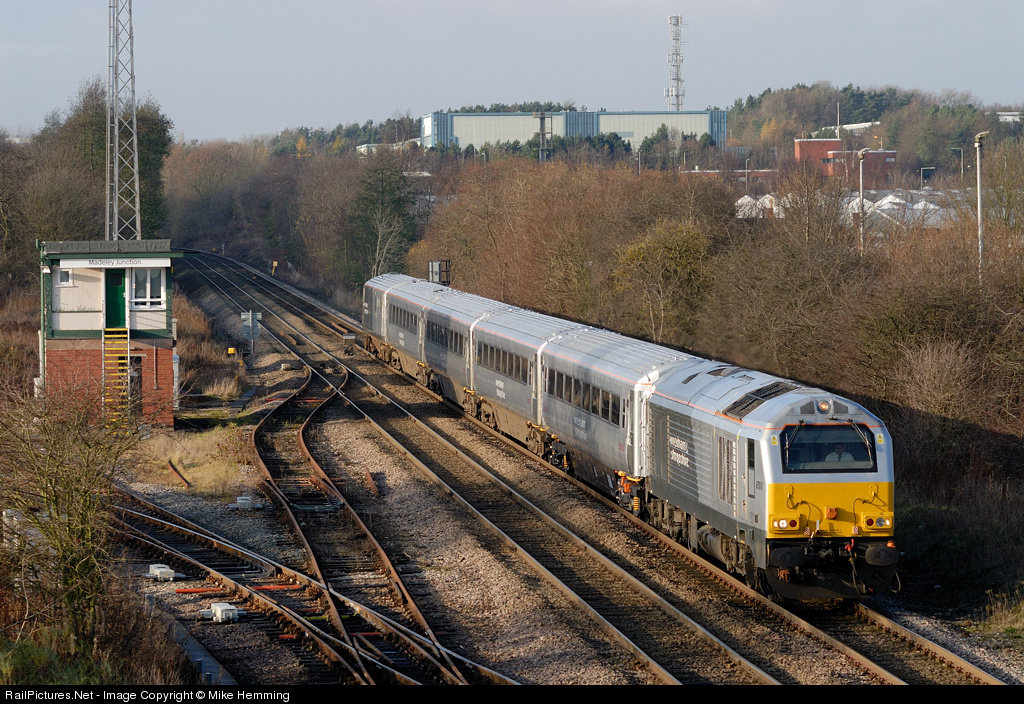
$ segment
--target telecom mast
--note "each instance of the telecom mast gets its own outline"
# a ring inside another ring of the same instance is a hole
[[[141,224],[137,129],[131,10],[131,0],[109,0],[109,70],[107,104],[106,171],[107,175],[106,198],[106,240],[123,240],[142,239]]]
[[[668,20],[670,27],[671,49],[667,56],[670,69],[670,86],[665,89],[665,95],[671,111],[682,111],[685,92],[681,72],[683,57],[681,51],[681,28],[688,28],[688,24],[682,24],[682,16],[670,16]]]

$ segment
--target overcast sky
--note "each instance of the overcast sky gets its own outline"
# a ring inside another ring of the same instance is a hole
[[[337,0],[135,0],[133,6],[137,94],[154,96],[186,140],[236,139],[301,126],[332,128],[340,123],[378,121],[407,112],[414,116],[465,105],[533,100],[574,101],[578,108],[618,110],[666,110],[663,89],[668,85],[669,15],[683,14],[685,109],[728,108],[737,97],[819,80],[870,87],[889,85],[939,92],[948,89],[970,92],[987,105],[1024,103],[1023,3],[1019,0],[860,0],[836,3],[825,0],[490,0],[383,0],[359,3]],[[0,127],[15,135],[34,132],[52,109],[65,110],[84,79],[107,73],[108,4],[106,0],[0,0]]]

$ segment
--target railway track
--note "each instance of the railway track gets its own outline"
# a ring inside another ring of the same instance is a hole
[[[126,492],[119,509],[123,534],[143,550],[162,558],[202,585],[185,587],[177,591],[210,602],[228,602],[247,612],[246,623],[254,625],[276,643],[288,646],[306,671],[298,683],[401,684],[466,683],[452,676],[430,651],[434,645],[428,638],[304,574],[254,553],[221,536]],[[444,649],[442,660],[455,664],[461,671],[470,673],[472,682],[512,684],[510,680]],[[343,632],[334,628],[329,615],[331,608],[341,611],[346,626]]]
[[[464,502],[493,531],[528,559],[535,569],[594,618],[601,627],[666,682],[775,682],[771,678],[647,590],[621,570],[592,551],[537,510],[519,511],[517,515],[494,515],[507,505],[507,488],[491,488],[492,496],[475,498],[472,507]],[[396,405],[384,399],[371,387],[363,383],[355,390],[349,388],[345,398],[368,417],[394,445],[418,460],[417,464],[426,470],[422,455],[433,453],[433,459],[428,458],[435,481],[448,482],[445,490],[454,496],[465,493],[475,484],[475,490],[482,493],[487,483],[480,483],[480,468],[465,457],[461,457]],[[440,481],[437,474],[461,459],[469,465],[462,475],[462,485],[452,486],[458,478],[452,474]],[[517,525],[520,539],[530,541],[522,546],[506,536]],[[566,547],[556,560],[553,545],[560,540]],[[308,332],[293,328],[293,333],[309,342]],[[412,433],[418,433],[419,445],[413,449]],[[300,356],[307,354],[304,344],[303,350],[292,350]],[[486,517],[479,509],[482,505],[491,515]],[[649,618],[638,618],[637,613],[645,613]],[[277,319],[282,314],[268,310]],[[535,557],[546,553],[546,560]],[[667,621],[667,626],[654,626]]]
[[[353,673],[362,670],[361,682],[374,683],[374,678],[361,662],[359,651],[345,621],[353,616],[352,607],[340,608],[328,587],[342,584],[393,618],[413,622],[429,645],[425,648],[405,640],[405,648],[417,659],[428,661],[428,673],[416,672],[406,678],[408,682],[432,681],[459,684],[508,680],[470,663],[466,674],[442,646],[415,604],[401,579],[362,522],[346,506],[345,498],[312,458],[305,446],[302,435],[315,411],[334,397],[346,376],[343,369],[336,375],[329,367],[324,374],[322,360],[307,356],[308,377],[301,389],[268,414],[252,433],[252,443],[257,452],[269,494],[287,518],[296,537],[303,547],[303,566],[311,573],[316,584],[324,585],[322,616],[333,630],[332,636],[345,644],[355,659]],[[344,604],[359,604],[347,596]],[[386,637],[402,639],[392,631]],[[372,650],[383,652],[376,643]]]
[[[800,605],[793,605],[789,607],[794,614],[883,668],[901,683],[918,685],[927,684],[950,685],[991,684],[1004,684],[1001,680],[968,662],[939,645],[892,621],[863,604],[834,604],[810,609]]]
[[[459,454],[478,455],[478,451],[464,446],[441,449],[428,449],[437,440],[427,440],[421,429],[415,429],[415,423],[397,410],[395,406],[383,402],[378,391],[366,388],[349,392],[352,401],[395,437],[397,444],[404,445],[438,476],[451,484],[450,490],[473,497],[472,502],[482,514],[492,517],[503,535],[516,536],[517,548],[536,555],[539,563],[552,574],[564,576],[565,582],[576,586],[578,591],[594,595],[594,611],[611,623],[626,620],[664,620],[664,615],[639,617],[643,609],[637,605],[625,606],[621,588],[603,583],[596,577],[583,577],[580,570],[581,555],[588,552],[612,552],[611,559],[620,562],[629,562],[629,558],[608,549],[607,538],[580,530],[589,546],[568,547],[563,536],[552,535],[564,531],[559,527],[549,527],[546,534],[538,530],[535,538],[526,527],[532,520],[525,517],[523,506],[529,502],[510,501],[511,489],[481,479],[480,468],[465,469],[475,463],[456,458]],[[845,654],[878,679],[895,683],[900,682],[958,681],[954,679],[928,679],[929,675],[911,676],[903,669],[904,679],[897,674],[900,670],[892,665],[880,654],[868,657],[857,654],[856,649],[867,650],[863,643],[844,633],[842,627],[833,629],[834,634],[850,641],[854,646],[845,645],[805,620],[787,622],[810,633],[814,639]],[[673,575],[666,581],[676,584],[701,580],[698,574],[707,574],[707,567],[685,567],[691,562],[682,558],[686,550],[676,546],[670,554],[677,555],[663,565],[663,573]],[[763,667],[763,672],[772,674],[753,675],[755,681],[774,681],[776,674],[781,681],[788,681],[785,670],[772,664],[770,655],[761,657],[755,652],[747,652],[755,647],[733,640],[739,651]],[[660,653],[664,649],[683,651],[694,647],[685,641],[659,640],[662,635],[635,635],[636,640],[647,642],[650,650]],[[749,608],[736,597],[736,585],[730,584],[712,600],[729,608]],[[962,681],[999,682],[989,676],[956,663],[956,656],[949,656],[947,668],[970,673]],[[423,409],[426,402],[430,404],[428,413],[416,413],[433,417],[440,415],[433,400],[425,400],[425,392],[418,390],[418,399],[410,397],[404,404],[414,412]],[[666,589],[652,591],[655,598],[664,601],[656,609],[687,608],[673,597],[673,586]],[[367,363],[346,359],[346,364],[359,368],[366,377],[373,376],[375,385],[382,375],[378,366],[376,373],[367,371]],[[731,579],[720,574],[704,579],[703,590],[710,590],[714,584],[728,584]],[[722,672],[729,671],[725,681],[733,681],[734,670],[737,662],[747,662],[737,654],[728,667],[712,666]],[[336,333],[341,326],[336,319],[328,323],[318,323],[323,334]],[[774,614],[773,618],[786,619],[773,604],[761,603],[756,606]],[[676,666],[684,681],[690,676],[688,665]],[[548,492],[547,500],[557,505],[559,498]],[[698,665],[693,667],[694,672],[705,671]],[[744,599],[755,599],[756,595],[744,595]],[[452,433],[446,432],[446,439],[452,441]],[[557,507],[547,510],[557,516]],[[873,656],[879,663],[870,662]],[[928,647],[922,643],[916,647]]]
[[[443,658],[441,645],[400,574],[357,514],[353,512],[337,485],[311,454],[304,440],[315,414],[334,399],[347,381],[347,372],[332,355],[315,345],[308,345],[301,353],[294,350],[305,337],[297,331],[278,330],[277,341],[291,348],[293,354],[306,366],[308,376],[301,389],[267,414],[254,430],[251,436],[269,492],[287,517],[303,546],[308,568],[321,582],[345,585],[348,590],[355,590],[376,609],[400,620],[407,620],[434,643],[434,656]],[[449,671],[458,682],[469,682],[453,663],[448,662]],[[222,294],[234,300],[221,288]]]

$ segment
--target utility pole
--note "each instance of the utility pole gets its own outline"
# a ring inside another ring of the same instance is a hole
[[[865,252],[865,242],[864,219],[865,215],[864,208],[864,186],[863,167],[865,156],[871,149],[865,148],[857,152],[859,164],[860,184],[860,192],[859,207],[860,211],[859,222],[860,253],[862,257]]]
[[[106,240],[129,240],[142,238],[135,89],[131,0],[109,0],[109,45],[106,147]]]
[[[549,119],[552,124],[554,120],[553,114],[549,114],[543,111],[539,112],[534,112],[533,116],[540,119],[539,144],[539,161],[544,164],[547,160],[549,149],[548,145],[548,136],[552,133],[546,125]]]
[[[983,283],[983,224],[982,201],[982,141],[990,132],[984,131],[977,134],[975,138],[975,143],[977,159],[977,199],[978,205],[977,209],[978,223],[978,268],[979,288]]]

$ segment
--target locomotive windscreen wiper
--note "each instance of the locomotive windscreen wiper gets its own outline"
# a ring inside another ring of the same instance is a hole
[[[797,434],[804,424],[804,420],[800,419],[798,425],[791,435],[788,438],[785,447],[786,452],[788,458],[788,452]]]
[[[861,429],[856,425],[852,419],[847,419],[847,423],[851,425],[863,442],[868,450],[869,456],[871,456],[871,446],[870,442]]]

